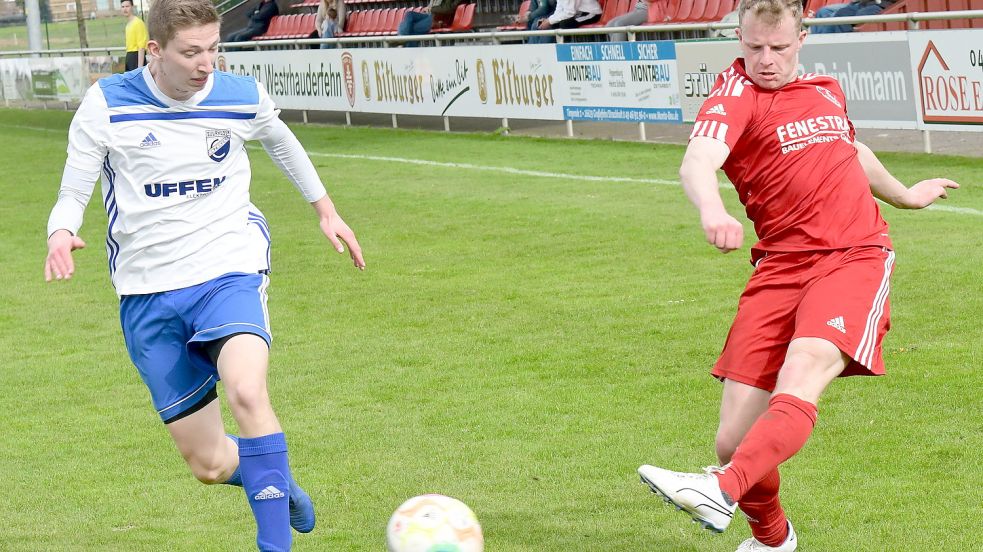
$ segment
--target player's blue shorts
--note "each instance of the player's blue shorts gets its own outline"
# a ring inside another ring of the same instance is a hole
[[[200,408],[207,397],[215,395],[215,386],[219,378],[217,368],[205,350],[208,343],[239,333],[248,333],[260,336],[269,344],[271,340],[267,303],[268,276],[261,274],[230,273],[201,284],[177,290],[148,294],[122,296],[120,307],[120,317],[126,345],[132,360],[150,391],[153,404],[164,422],[173,421],[192,408]]]

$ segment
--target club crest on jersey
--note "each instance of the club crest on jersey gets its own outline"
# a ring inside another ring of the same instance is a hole
[[[823,96],[838,107],[842,109],[842,105],[836,98],[832,93],[832,92],[825,88],[820,86],[816,86],[816,90]]]
[[[224,160],[229,153],[231,145],[231,129],[208,129],[206,132],[206,147],[209,158],[216,162],[220,162]]]

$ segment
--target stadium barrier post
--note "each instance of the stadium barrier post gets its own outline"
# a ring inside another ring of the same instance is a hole
[[[645,122],[639,122],[639,137],[642,142],[646,141],[646,131]]]
[[[923,147],[924,153],[929,154],[933,153],[932,152],[931,139],[930,135],[930,131],[926,129],[922,131],[923,143]]]
[[[447,116],[443,116],[443,118],[444,128],[445,132],[450,132],[450,128],[449,117]]]
[[[507,136],[509,133],[509,127],[508,118],[502,118],[502,122],[503,134]]]
[[[305,124],[305,125],[309,123],[308,115],[308,111],[306,110],[302,110],[302,116],[303,124]]]
[[[345,114],[346,122],[346,126],[350,126],[352,125],[351,118],[351,112],[346,110]]]
[[[574,137],[573,126],[573,121],[571,120],[566,120],[566,126],[567,136],[568,138],[572,138]]]
[[[397,116],[394,112],[391,116],[392,124],[392,128],[396,129],[398,126]]]

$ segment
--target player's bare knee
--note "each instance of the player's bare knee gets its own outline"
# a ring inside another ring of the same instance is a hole
[[[212,485],[224,482],[228,478],[225,470],[217,468],[206,469],[206,468],[201,467],[197,469],[192,469],[192,471],[197,480],[206,485]]]
[[[234,470],[234,465],[230,467],[224,458],[208,458],[193,455],[184,457],[195,478],[203,484],[210,485],[220,483],[227,479],[230,471]]]
[[[255,383],[240,383],[226,388],[230,408],[238,415],[243,415],[250,416],[265,412],[270,409],[270,402],[267,388],[264,381]]]

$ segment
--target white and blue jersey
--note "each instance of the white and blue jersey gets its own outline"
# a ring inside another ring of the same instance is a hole
[[[313,202],[327,194],[313,166],[294,136],[278,117],[278,112],[264,88],[252,78],[214,71],[204,88],[186,101],[176,101],[161,93],[148,68],[101,79],[89,89],[73,120],[69,134],[68,156],[59,198],[49,220],[48,235],[61,228],[76,234],[82,222],[82,214],[100,174],[102,179],[102,202],[110,223],[106,242],[111,279],[119,295],[143,294],[185,288],[234,272],[254,273],[258,269],[255,236],[264,237],[265,219],[250,203],[249,190],[251,172],[244,142],[258,139],[307,200]]]
[[[156,85],[149,68],[101,79],[89,89],[73,120],[69,134],[68,155],[59,195],[48,221],[48,235],[62,228],[76,234],[97,180],[102,177],[102,203],[109,220],[106,242],[111,279],[120,297],[120,317],[128,352],[150,392],[155,408],[166,423],[194,412],[215,398],[214,386],[219,377],[208,344],[239,333],[251,333],[271,342],[267,300],[268,276],[259,273],[269,271],[270,235],[264,216],[249,200],[250,166],[243,143],[256,138],[309,202],[327,195],[311,162],[293,133],[284,125],[265,90],[255,80],[215,71],[203,90],[182,103],[165,96]]]

